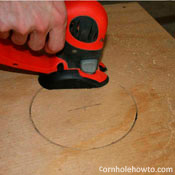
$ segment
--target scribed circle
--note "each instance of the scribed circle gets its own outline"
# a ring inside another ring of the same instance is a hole
[[[118,142],[124,138],[130,133],[136,122],[137,118],[137,106],[133,96],[123,87],[117,84],[116,88],[112,88],[108,91],[105,87],[97,89],[65,90],[53,90],[51,91],[43,89],[39,89],[34,96],[31,103],[30,108],[30,119],[36,131],[46,140],[52,144],[65,148],[70,148],[80,150],[88,150],[102,148],[114,144]]]

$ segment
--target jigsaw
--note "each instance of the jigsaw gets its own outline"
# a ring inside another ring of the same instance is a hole
[[[102,52],[104,44],[108,21],[106,12],[102,5],[98,2],[94,1],[66,1],[67,15],[66,40],[64,49],[60,52],[54,55],[41,54],[41,55],[33,53],[28,49],[26,49],[13,45],[9,39],[0,43],[0,64],[21,69],[40,73],[38,80],[41,86],[47,89],[63,89],[86,88],[92,88],[101,87],[108,83],[109,79],[105,72],[107,70],[105,66],[101,61]]]

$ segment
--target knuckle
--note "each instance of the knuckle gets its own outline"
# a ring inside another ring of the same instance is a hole
[[[61,18],[60,23],[61,25],[65,27],[67,23],[67,17],[63,15]]]
[[[36,29],[39,33],[43,33],[43,34],[47,32],[48,30],[48,26],[49,26],[47,22],[45,22],[47,21],[43,22],[39,21],[41,22],[38,21],[36,25]]]
[[[62,21],[62,24],[66,25],[67,21],[67,15],[68,14],[64,13],[61,18],[62,19],[61,23]]]
[[[57,15],[55,15],[55,23],[58,25],[65,27],[67,23],[67,17],[66,13],[61,13],[63,14],[57,13]]]
[[[23,36],[28,34],[29,30],[27,28],[21,27],[16,30],[19,34],[23,35]]]
[[[29,30],[25,28],[21,30],[20,33],[22,35],[27,35],[29,31]]]
[[[22,35],[26,35],[30,32],[31,26],[30,24],[26,24],[25,22],[19,21],[17,25],[16,26],[16,32],[17,32]]]

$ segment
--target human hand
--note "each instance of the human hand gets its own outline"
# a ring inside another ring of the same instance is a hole
[[[11,39],[15,44],[19,45],[23,45],[28,41],[28,45],[32,50],[36,51],[41,50],[43,47],[47,53],[55,53],[59,51],[64,47],[65,39],[66,20],[67,18],[66,13],[66,9],[64,1],[54,1],[56,2],[48,1],[24,1],[26,2],[18,1],[0,1],[0,38],[7,39],[9,36],[10,31],[14,31],[12,33]],[[48,36],[48,40],[46,41],[47,36]],[[30,35],[29,40],[27,39]]]

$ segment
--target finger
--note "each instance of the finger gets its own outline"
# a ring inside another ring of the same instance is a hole
[[[45,45],[46,36],[47,34],[45,33],[34,31],[30,34],[30,38],[28,44],[28,45],[32,50],[37,51],[42,49]]]
[[[65,42],[65,28],[56,28],[52,29],[49,33],[49,39],[47,43],[46,44],[45,48],[46,52],[51,53],[55,53],[63,49]]]
[[[25,44],[25,43],[27,39],[28,34],[25,34],[23,35],[19,33],[14,31],[12,35],[11,39],[14,43],[18,45],[22,45]]]
[[[9,36],[9,32],[0,32],[0,38],[3,39],[7,39]]]

